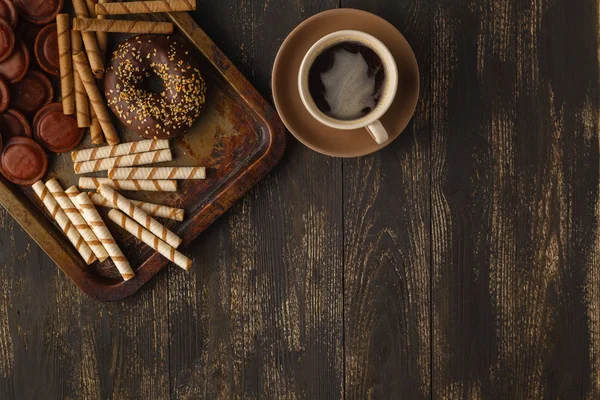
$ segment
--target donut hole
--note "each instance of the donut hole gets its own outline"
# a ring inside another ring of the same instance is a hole
[[[160,95],[164,92],[165,88],[165,84],[163,79],[152,71],[148,73],[143,83],[144,89],[148,91],[155,94]]]

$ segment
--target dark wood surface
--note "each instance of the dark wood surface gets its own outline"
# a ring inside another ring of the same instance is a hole
[[[196,20],[268,100],[270,71],[278,46],[297,23],[320,11],[341,6],[363,8],[385,17],[403,32],[415,50],[421,73],[421,98],[414,118],[405,133],[380,153],[357,159],[341,160],[318,155],[291,139],[283,163],[185,251],[194,258],[193,271],[187,274],[174,267],[164,270],[135,296],[118,303],[102,304],[83,296],[7,214],[0,210],[0,399],[209,398],[442,398],[475,399],[600,398],[600,283],[598,93],[599,78],[598,3],[591,0],[428,0],[281,0],[259,1],[200,1]]]

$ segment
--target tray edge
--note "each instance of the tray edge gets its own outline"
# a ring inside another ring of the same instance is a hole
[[[167,13],[168,18],[178,27],[182,34],[190,40],[237,91],[244,101],[260,120],[261,129],[268,129],[269,142],[266,150],[242,172],[233,179],[216,194],[212,203],[207,204],[203,210],[203,216],[196,215],[191,225],[198,224],[184,233],[182,247],[189,245],[206,229],[236,203],[277,165],[283,156],[286,144],[286,130],[275,110],[233,64],[210,38],[198,25],[187,12]],[[154,252],[143,265],[141,269],[133,280],[115,285],[94,285],[94,287],[83,287],[74,281],[82,290],[92,297],[100,301],[118,301],[134,294],[151,279],[167,266],[168,260]],[[236,184],[238,189],[234,195],[227,197]]]

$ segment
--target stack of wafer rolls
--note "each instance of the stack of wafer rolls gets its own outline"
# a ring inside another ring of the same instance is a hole
[[[190,268],[192,261],[167,243],[145,229],[139,224],[116,209],[112,209],[108,214],[108,218],[115,223],[152,248],[175,264],[186,270]]]
[[[77,203],[82,211],[82,216],[102,244],[124,280],[127,281],[134,277],[134,273],[129,263],[98,213],[86,193],[81,193],[75,197],[76,204]]]
[[[95,77],[100,78],[104,75],[104,64],[100,52],[96,36],[93,32],[84,31],[82,34],[83,41],[91,69]],[[73,0],[73,6],[78,17],[87,18],[89,17],[89,12],[84,0]]]
[[[32,187],[37,196],[39,197],[45,207],[81,256],[85,263],[89,265],[96,260],[94,254],[79,232],[58,204],[43,182],[37,181]]]
[[[79,181],[79,189],[97,189],[98,193],[80,193],[78,188],[72,187],[62,193],[67,201],[71,199],[100,242],[116,245],[112,239],[101,229],[104,225],[93,206],[97,205],[112,208],[109,214],[112,220],[142,240],[161,254],[184,269],[188,269],[192,261],[175,250],[183,240],[152,217],[162,217],[179,221],[183,220],[184,210],[152,203],[130,200],[119,194],[116,189],[130,191],[177,191],[177,179],[205,179],[207,170],[203,167],[138,167],[136,166],[172,160],[173,156],[169,141],[156,139],[127,143],[123,143],[95,148],[73,151],[71,155],[76,173],[85,173],[109,170],[111,176],[128,177],[132,179],[116,179],[92,177],[81,177]],[[104,246],[106,251],[115,262],[122,273],[127,273],[124,262],[117,250],[109,246]],[[92,79],[84,69],[82,75],[84,86],[87,78]],[[75,56],[76,69],[79,70],[80,57]],[[90,219],[101,228],[95,229],[90,224]],[[83,205],[89,202],[89,206]]]
[[[106,32],[96,32],[96,37],[101,57],[104,61],[105,55],[107,43],[107,36]],[[90,18],[98,18],[96,11],[96,0],[85,0],[86,6],[87,6],[88,14]]]
[[[160,216],[158,210],[168,210],[171,215],[162,215],[179,220],[183,220],[183,210],[175,209],[159,205],[126,199],[109,187],[101,186],[100,193],[81,193],[74,185],[65,191],[56,179],[51,179],[45,184],[39,180],[31,187],[87,264],[90,264],[97,260],[104,261],[110,257],[125,281],[134,277],[134,273],[129,263],[94,206],[98,204],[113,208],[108,215],[109,219],[142,241],[172,262],[186,270],[190,269],[192,261],[176,249],[181,243],[181,239],[172,232],[150,217],[142,208],[150,208],[156,216]],[[130,215],[133,219],[126,216],[122,211]],[[174,218],[173,214],[182,214]]]
[[[73,55],[73,59],[75,63],[77,71],[85,89],[95,114],[98,119],[103,132],[109,145],[116,145],[120,141],[116,131],[111,121],[110,116],[103,98],[96,84],[86,56],[82,51]]]
[[[184,210],[182,209],[157,204],[128,199],[127,200],[138,207],[149,215],[155,217],[160,217],[179,221],[183,221],[184,217]],[[117,208],[117,206],[98,193],[89,192],[88,194],[93,204],[99,206],[113,208]]]
[[[74,170],[76,174],[81,174],[102,171],[121,166],[130,166],[159,163],[159,162],[172,161],[172,154],[170,149],[166,149],[156,151],[133,154],[87,161],[74,163]]]
[[[93,108],[90,106],[90,133],[93,144],[100,144],[104,143],[104,137],[100,123]],[[104,32],[96,32],[95,34],[99,53],[102,60],[105,61],[105,56],[107,44],[107,34]],[[95,7],[96,2],[93,0],[84,0],[87,6],[88,14],[91,18],[97,18]],[[94,73],[95,78],[101,77],[95,73]]]
[[[176,248],[180,245],[182,240],[174,233],[152,218],[138,207],[133,204],[109,186],[101,184],[97,191],[105,198],[130,217],[143,226],[159,238],[167,243],[172,247]]]
[[[71,89],[74,94],[74,105],[78,127],[82,128],[89,127],[92,141],[93,144],[100,144],[104,142],[104,137],[100,123],[94,111],[91,99],[88,95],[86,87],[81,77],[80,72],[76,66],[75,55],[83,53],[82,35],[79,31],[70,30],[70,50],[71,54],[68,59],[72,67],[71,80],[66,82],[63,77],[64,73],[61,71],[61,89],[63,93],[63,109],[68,110],[68,105],[65,105],[65,91],[68,91],[68,85],[71,84]],[[59,47],[60,45],[61,23],[68,34],[68,18],[67,14],[59,14],[57,17],[57,28],[59,32]],[[94,47],[94,38],[89,38],[89,34],[83,33],[88,36],[87,50],[90,46]],[[64,49],[59,48],[61,62],[62,64],[64,58],[62,54],[67,54]],[[87,51],[90,62],[94,60],[93,52]],[[83,13],[81,2],[77,5],[79,11]],[[102,76],[97,67],[96,69],[95,76]],[[94,95],[94,99],[98,99],[98,96]]]
[[[109,257],[104,247],[82,217],[79,210],[77,209],[56,179],[52,179],[46,182],[46,187],[77,230],[88,245],[98,260],[102,262]]]
[[[71,153],[75,173],[84,174],[108,170],[108,178],[80,178],[79,187],[86,189],[97,189],[103,183],[120,190],[149,191],[176,191],[177,187],[176,180],[206,179],[206,171],[205,167],[138,167],[138,165],[151,164],[170,161],[174,158],[169,146],[169,141],[154,139],[101,147],[75,151]]]

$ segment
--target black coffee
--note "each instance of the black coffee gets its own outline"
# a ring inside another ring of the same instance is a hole
[[[381,98],[383,85],[385,78],[385,71],[381,59],[373,50],[359,42],[348,41],[331,46],[318,55],[309,70],[309,91],[316,105],[321,112],[333,118],[341,120],[352,120],[360,118],[370,113],[375,107]]]

